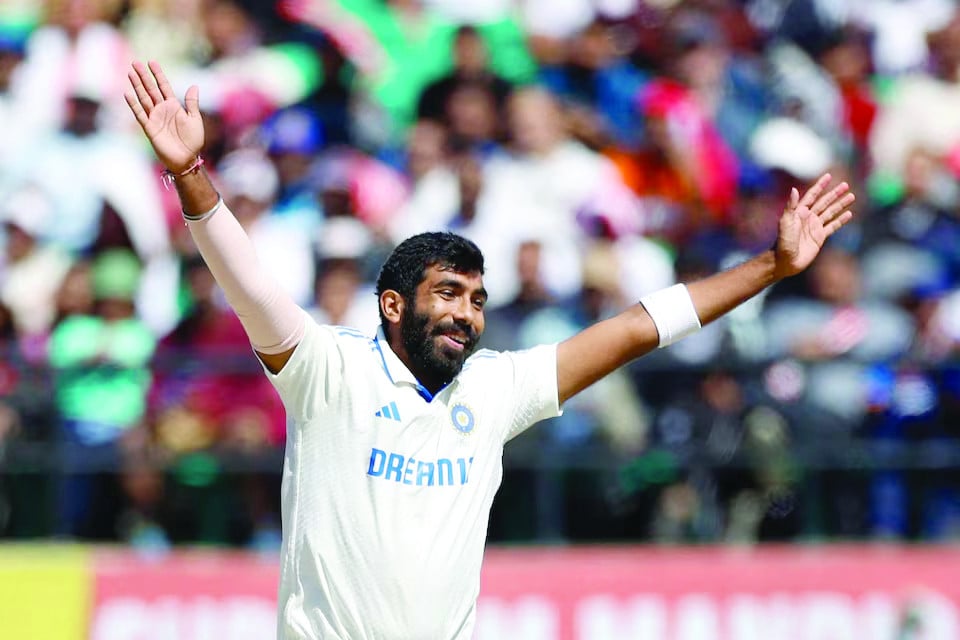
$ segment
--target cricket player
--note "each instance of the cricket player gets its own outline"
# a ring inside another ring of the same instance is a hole
[[[181,105],[158,63],[133,63],[126,100],[178,192],[187,224],[203,257],[244,326],[254,350],[285,404],[289,425],[282,484],[282,544],[277,637],[283,640],[467,640],[472,636],[489,511],[502,477],[503,444],[540,420],[558,415],[565,400],[629,361],[690,334],[772,284],[809,266],[828,237],[850,220],[853,197],[845,182],[829,188],[831,177],[825,174],[802,196],[793,188],[780,221],[777,246],[734,268],[687,285],[679,284],[648,296],[616,317],[597,323],[564,342],[517,352],[474,351],[484,327],[483,255],[473,243],[452,233],[425,233],[402,242],[384,263],[377,284],[382,327],[373,336],[349,328],[318,325],[259,266],[251,243],[205,173],[201,153],[204,141],[197,87],[189,87]]]

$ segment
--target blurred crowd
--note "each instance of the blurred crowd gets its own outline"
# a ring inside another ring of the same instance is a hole
[[[92,0],[11,1],[0,10],[0,538],[44,535],[162,545],[209,540],[274,548],[278,540],[279,449],[286,438],[283,410],[180,219],[179,203],[122,99],[131,60],[160,60],[178,95],[196,83],[206,126],[205,167],[256,246],[262,265],[319,321],[374,331],[378,321],[373,285],[381,260],[397,242],[416,232],[449,228],[476,241],[487,257],[488,349],[514,349],[564,338],[656,289],[729,267],[771,246],[788,192],[827,171],[857,192],[856,220],[834,237],[809,273],[770,289],[696,335],[612,375],[569,403],[563,416],[520,437],[515,459],[575,461],[589,453],[609,461],[588,473],[550,474],[551,490],[507,462],[506,495],[495,506],[492,539],[544,538],[657,540],[669,542],[744,541],[825,537],[947,539],[960,535],[960,469],[949,464],[960,423],[960,43],[960,8],[951,0]],[[517,523],[549,494],[557,508],[532,533]],[[903,462],[903,444],[925,453]]]

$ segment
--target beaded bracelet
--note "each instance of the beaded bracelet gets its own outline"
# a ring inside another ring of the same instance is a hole
[[[199,214],[189,214],[182,210],[181,209],[182,215],[185,221],[194,222],[202,221],[214,215],[221,207],[224,204],[222,196],[218,195],[217,201],[213,207],[207,211]]]
[[[177,177],[181,177],[195,172],[201,168],[205,163],[205,162],[202,156],[198,155],[191,166],[182,172],[176,173],[168,169],[164,170],[161,175],[161,178],[165,188],[168,189],[175,181]]]

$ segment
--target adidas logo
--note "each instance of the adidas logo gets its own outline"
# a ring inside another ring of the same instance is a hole
[[[375,414],[376,417],[380,417],[390,419],[397,421],[401,420],[397,406],[395,402],[391,402],[389,405],[385,405],[379,410]]]

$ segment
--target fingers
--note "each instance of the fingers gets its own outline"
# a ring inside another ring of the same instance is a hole
[[[158,89],[156,80],[151,71],[141,62],[134,62],[132,65],[136,74],[136,78],[131,77],[131,82],[135,83],[135,89],[137,89],[137,94],[148,114],[149,114],[152,108],[162,102],[164,98]],[[149,101],[144,101],[144,95],[149,97]]]
[[[853,218],[853,211],[845,211],[829,223],[824,226],[825,237],[829,237]]]
[[[132,93],[126,92],[124,97],[135,118],[142,128],[146,129],[147,125],[149,121],[149,117],[143,107],[140,100]]]
[[[158,62],[154,61],[150,61],[148,64],[149,68],[156,80],[157,87],[162,100],[168,99],[176,97],[168,80]]]
[[[187,111],[190,116],[200,116],[199,99],[199,89],[196,85],[192,85],[188,89],[185,95],[184,103]]]
[[[833,220],[851,205],[856,199],[854,193],[846,193],[843,197],[829,205],[823,212],[819,214],[824,225],[825,225]]]
[[[813,213],[817,215],[822,215],[824,211],[837,202],[838,198],[849,191],[849,185],[845,182],[841,182],[827,193],[820,196],[810,208]]]
[[[148,116],[155,103],[146,88],[144,82],[144,78],[146,75],[146,71],[141,63],[134,62],[132,71],[128,72],[128,78],[135,93],[136,98],[144,111]]]
[[[832,179],[832,177],[828,172],[819,178],[805,193],[799,204],[806,207],[811,208],[817,199]]]

